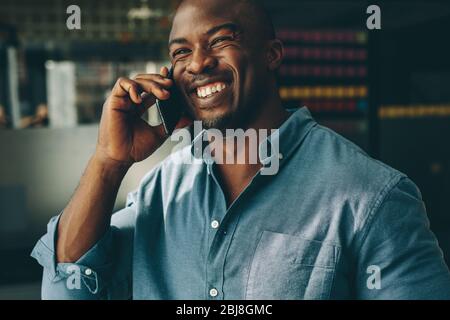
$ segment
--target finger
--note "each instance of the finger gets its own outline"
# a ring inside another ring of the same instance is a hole
[[[142,99],[139,92],[140,91],[137,87],[137,86],[134,85],[130,87],[129,91],[129,95],[133,103],[138,104],[142,102]]]
[[[160,71],[160,75],[161,75],[166,78],[167,78],[169,73],[169,69],[167,67],[163,66],[164,67],[161,67]]]
[[[157,99],[162,100],[166,100],[170,98],[170,92],[159,84],[153,81],[149,80],[140,79],[136,79],[135,82],[139,85],[142,90],[155,96]]]
[[[141,116],[151,107],[156,103],[156,99],[154,95],[152,94],[146,94],[142,96],[142,98],[143,102],[137,105],[136,111],[139,116]]]
[[[112,95],[119,97],[122,97],[129,96],[131,100],[135,103],[139,103],[143,102],[140,96],[140,89],[137,83],[129,79],[125,78],[119,78],[116,83],[112,91]]]
[[[156,82],[160,84],[161,86],[169,88],[169,87],[173,85],[173,80],[168,78],[161,75],[153,74],[139,74],[133,79],[138,80],[136,79],[148,80]]]

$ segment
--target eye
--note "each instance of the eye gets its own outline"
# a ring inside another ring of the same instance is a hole
[[[211,42],[211,46],[214,46],[221,43],[225,41],[229,41],[233,40],[233,37],[231,36],[221,36],[223,37],[219,37],[215,39]]]
[[[182,49],[178,49],[173,52],[172,57],[174,58],[180,55],[186,54],[189,53],[190,50],[189,49],[185,49],[181,48]]]

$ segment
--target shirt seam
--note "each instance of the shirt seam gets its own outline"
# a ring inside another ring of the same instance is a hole
[[[387,198],[393,191],[407,176],[401,175],[394,175],[389,181],[383,188],[371,206],[369,212],[365,221],[362,225],[362,232],[361,230],[362,237],[358,246],[356,252],[360,253],[363,245],[369,233],[370,229],[377,214]]]
[[[253,262],[258,248],[259,248],[261,240],[263,236],[265,231],[261,231],[257,241],[250,260],[248,264],[248,271],[246,283],[245,290],[244,300],[247,300],[249,282],[251,274]]]
[[[331,283],[326,299],[329,300],[331,299],[332,293],[335,285],[336,275],[337,269],[339,264],[340,254],[341,248],[337,246],[335,248],[337,251],[334,268],[333,268],[332,272],[332,276]]]

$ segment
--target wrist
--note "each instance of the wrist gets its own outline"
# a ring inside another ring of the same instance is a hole
[[[107,174],[120,175],[124,176],[126,174],[133,164],[133,163],[121,161],[110,158],[100,151],[96,150],[94,154],[91,159],[91,160],[97,167],[101,168],[101,171]]]

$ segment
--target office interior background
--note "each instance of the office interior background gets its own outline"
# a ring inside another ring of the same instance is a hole
[[[0,299],[39,299],[42,268],[28,256],[37,239],[44,233],[48,220],[64,208],[75,188],[86,164],[95,147],[98,124],[104,99],[119,76],[131,77],[138,73],[155,73],[164,65],[168,65],[167,44],[171,15],[178,1],[172,0],[111,0],[107,1],[17,0],[1,0],[0,5]],[[447,262],[450,263],[450,112],[450,1],[335,1],[265,0],[266,5],[273,17],[278,36],[285,43],[285,61],[280,70],[280,93],[287,107],[308,106],[318,122],[333,129],[357,144],[372,156],[409,175],[422,191],[432,228],[437,236]],[[136,188],[142,176],[171,151],[170,141],[150,158],[132,168],[121,187],[115,209],[124,206],[126,194]],[[375,3],[381,8],[381,30],[368,30],[366,8]],[[68,5],[77,4],[81,10],[81,30],[69,30],[66,25]]]

